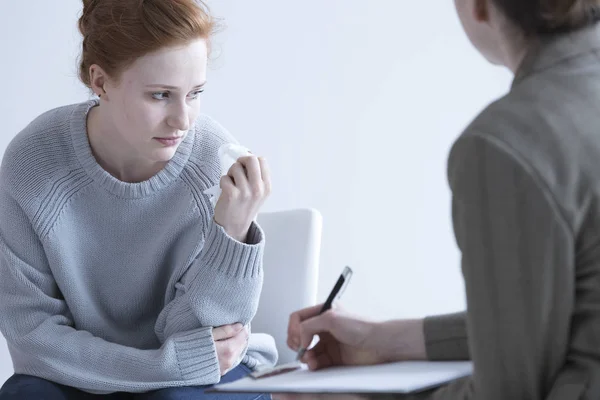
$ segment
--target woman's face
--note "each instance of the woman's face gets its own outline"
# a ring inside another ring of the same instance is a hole
[[[464,30],[469,39],[474,46],[487,60],[493,64],[503,64],[502,55],[502,51],[499,40],[500,28],[501,25],[498,19],[499,14],[491,0],[454,0],[456,9],[460,20]]]
[[[117,84],[108,80],[104,88],[106,92],[106,101],[102,105],[106,107],[117,137],[115,139],[137,153],[136,157],[152,163],[165,162],[172,158],[180,144],[198,116],[200,109],[200,95],[206,81],[207,59],[207,45],[205,40],[197,40],[186,45],[166,48],[139,58],[122,73]]]

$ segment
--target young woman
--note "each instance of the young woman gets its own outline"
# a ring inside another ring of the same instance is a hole
[[[0,399],[43,398],[47,399],[88,398],[95,394],[154,399],[201,398],[204,386],[241,377],[259,364],[275,364],[277,353],[271,337],[249,333],[249,325],[257,309],[263,279],[262,258],[264,239],[261,229],[252,221],[270,191],[269,169],[264,159],[255,156],[241,157],[222,178],[218,154],[219,146],[236,142],[218,123],[199,113],[214,22],[203,3],[193,0],[165,1],[85,0],[79,25],[83,38],[80,78],[97,96],[94,100],[58,108],[41,115],[14,138],[4,154],[0,175],[0,328],[7,341],[16,374],[0,389]],[[219,183],[223,191],[214,210],[204,190]]]

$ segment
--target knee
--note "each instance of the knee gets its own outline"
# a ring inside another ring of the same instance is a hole
[[[0,389],[0,400],[34,399],[35,398],[53,399],[60,400],[65,399],[59,385],[41,378],[27,375],[16,374],[9,378]]]

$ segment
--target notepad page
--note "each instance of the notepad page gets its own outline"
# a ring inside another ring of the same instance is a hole
[[[407,393],[429,389],[468,375],[472,374],[472,362],[402,362],[371,366],[336,367],[318,371],[299,370],[271,377],[259,379],[246,378],[230,383],[216,386],[214,390],[223,391],[243,392],[318,393]]]

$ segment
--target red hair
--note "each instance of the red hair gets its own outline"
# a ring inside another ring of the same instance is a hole
[[[105,70],[111,77],[118,79],[121,72],[134,62],[137,58],[165,47],[183,44],[199,39],[209,40],[214,32],[216,25],[206,5],[201,0],[83,0],[83,12],[78,23],[83,39],[79,70],[80,79],[86,86],[90,87],[89,67],[95,63]]]

